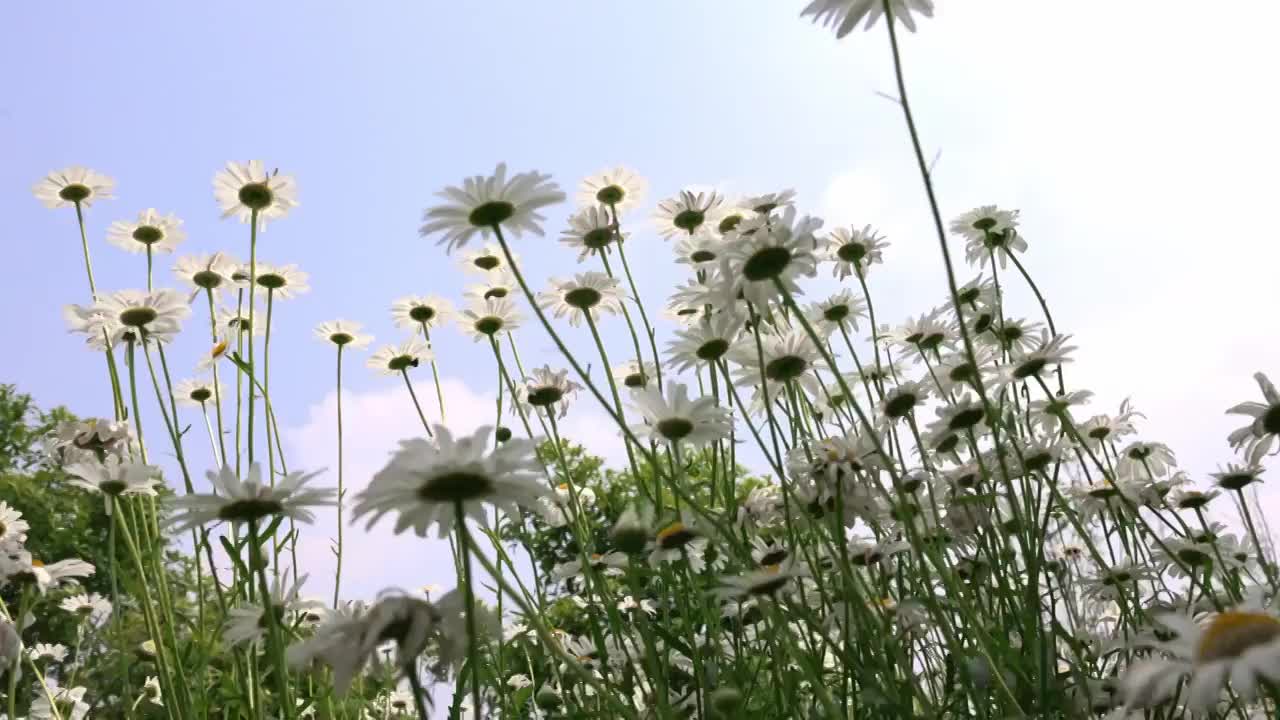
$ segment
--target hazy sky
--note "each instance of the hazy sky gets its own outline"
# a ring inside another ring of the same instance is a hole
[[[626,219],[644,299],[656,311],[679,276],[647,219],[653,202],[688,184],[712,185],[732,194],[796,188],[801,209],[837,223],[876,224],[892,243],[871,287],[882,319],[895,323],[943,302],[940,260],[898,108],[875,93],[894,89],[884,29],[843,40],[797,17],[803,3],[776,0],[532,3],[512,2],[6,4],[0,11],[0,212],[6,272],[0,288],[8,341],[0,359],[0,381],[16,383],[44,405],[65,404],[81,415],[109,413],[102,362],[64,329],[61,306],[88,300],[73,211],[48,211],[31,197],[30,186],[48,170],[81,163],[117,178],[117,199],[94,205],[87,216],[98,283],[105,290],[142,286],[143,262],[104,243],[107,225],[150,206],[183,217],[190,238],[179,254],[219,249],[247,255],[247,227],[218,219],[210,178],[228,160],[258,158],[298,177],[302,206],[264,233],[259,258],[302,265],[314,291],[278,307],[272,386],[292,468],[332,467],[332,351],[310,337],[315,322],[339,316],[362,321],[382,341],[398,340],[387,307],[400,294],[434,292],[457,299],[467,282],[439,247],[416,236],[420,213],[438,189],[507,160],[514,170],[550,171],[571,192],[583,175],[622,162],[651,180],[650,205]],[[903,42],[909,83],[947,217],[982,203],[1021,208],[1027,265],[1050,299],[1058,325],[1081,345],[1071,384],[1100,393],[1093,412],[1111,411],[1128,394],[1150,417],[1142,438],[1168,442],[1197,480],[1228,459],[1226,407],[1258,396],[1252,372],[1280,373],[1275,277],[1280,255],[1273,225],[1274,170],[1280,163],[1276,28],[1280,6],[1264,0],[1233,4],[1231,13],[1207,13],[1199,2],[940,2],[939,13]],[[399,383],[364,370],[361,357],[348,372],[349,478],[357,488],[418,424]],[[447,560],[417,540],[353,534],[352,591],[370,592],[388,583],[452,585]],[[454,421],[462,427],[489,421],[494,370],[487,348],[445,329],[436,342]],[[548,237],[519,243],[532,278],[572,273],[575,254],[554,242],[570,207],[549,211]],[[606,454],[617,443],[585,401],[570,415],[570,432]],[[177,342],[172,359],[183,377],[207,345],[202,324]],[[554,361],[549,341],[531,328],[519,336],[526,363]],[[198,426],[189,439],[195,470],[207,468],[211,458]],[[322,575],[328,549],[317,541],[306,563]],[[1035,305],[1015,288],[1022,315],[1039,318]],[[828,281],[811,286],[813,300],[835,286]],[[620,322],[609,330],[622,348]]]

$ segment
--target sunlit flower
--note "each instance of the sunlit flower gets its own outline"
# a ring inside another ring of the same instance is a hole
[[[648,186],[645,179],[630,169],[621,166],[601,171],[585,178],[581,183],[577,199],[580,208],[589,208],[595,206],[603,206],[611,208],[620,215],[642,203]]]
[[[518,388],[520,400],[528,405],[538,408],[545,408],[546,412],[556,414],[562,419],[566,414],[570,403],[582,386],[568,378],[568,370],[554,371],[548,366],[533,369]]]
[[[354,514],[355,519],[369,514],[367,526],[371,527],[385,515],[395,512],[398,516],[394,531],[398,534],[410,528],[419,536],[426,536],[431,526],[438,526],[437,533],[442,537],[450,533],[455,526],[455,506],[465,516],[482,522],[486,519],[485,504],[492,505],[507,514],[518,514],[518,507],[533,507],[539,498],[551,492],[542,483],[542,470],[531,442],[513,438],[489,451],[488,443],[492,427],[480,427],[473,435],[455,439],[446,427],[436,426],[433,440],[418,438],[403,441],[388,465],[376,474],[367,488],[360,493]]]
[[[33,193],[47,208],[56,208],[79,204],[84,207],[90,207],[95,200],[112,198],[115,182],[112,178],[87,168],[74,166],[52,172],[33,186]]]
[[[265,334],[266,324],[265,307],[260,303],[255,304],[253,322],[250,318],[250,310],[247,303],[242,303],[237,307],[220,307],[217,312],[217,324],[221,331],[230,337],[237,337],[242,334],[260,336]]]
[[[491,272],[484,275],[480,284],[470,286],[464,293],[464,297],[474,303],[482,303],[486,300],[494,299],[501,300],[505,299],[509,300],[515,295],[521,293],[521,288],[513,273],[504,269]]]
[[[220,207],[224,219],[235,215],[241,222],[248,223],[255,214],[260,226],[269,221],[283,218],[290,209],[298,205],[296,182],[292,176],[279,174],[278,170],[266,171],[264,163],[259,160],[252,160],[246,163],[230,161],[224,169],[216,173],[213,181],[215,198]]]
[[[608,208],[597,205],[584,208],[568,218],[569,227],[561,233],[561,242],[579,252],[578,261],[582,261],[592,254],[601,253],[615,240],[615,234]]]
[[[497,243],[490,242],[476,249],[463,251],[459,262],[463,268],[469,272],[484,275],[496,273],[509,273],[510,271],[505,253]],[[519,254],[514,252],[510,254],[519,263]]]
[[[386,375],[397,375],[432,359],[433,355],[427,344],[420,337],[414,336],[397,345],[389,345],[381,347],[367,359],[366,364],[370,368]]]
[[[1230,463],[1225,468],[1211,474],[1218,486],[1224,489],[1232,491],[1238,491],[1252,484],[1262,482],[1261,476],[1265,469],[1259,465],[1241,465]]]
[[[763,410],[763,394],[759,386],[766,380],[775,386],[769,396],[775,399],[781,386],[789,382],[797,383],[812,396],[820,392],[813,369],[821,356],[819,350],[803,330],[795,330],[782,334],[761,334],[758,347],[754,338],[747,338],[737,344],[730,352],[730,357],[741,366],[735,372],[735,380],[746,387],[756,388],[752,406]]]
[[[211,255],[184,255],[176,260],[173,267],[174,274],[186,284],[197,290],[216,290],[232,284],[232,275],[240,265],[237,261],[224,253],[218,252]]]
[[[649,558],[651,565],[655,566],[677,562],[686,558],[690,569],[700,574],[707,566],[705,557],[709,543],[708,538],[697,531],[692,524],[679,520],[659,529],[654,538]]]
[[[709,218],[723,202],[723,197],[715,191],[697,192],[683,190],[676,196],[662,201],[658,204],[654,219],[658,232],[666,239],[693,234],[703,227]]]
[[[86,622],[96,625],[102,624],[110,615],[112,611],[112,603],[97,593],[73,595],[63,599],[58,605],[61,609],[78,617],[81,622]]]
[[[374,337],[360,332],[362,327],[359,323],[340,319],[320,323],[314,330],[314,334],[317,339],[345,348],[360,349],[368,346],[372,341]]]
[[[794,203],[796,192],[792,189],[786,189],[781,191],[746,197],[740,200],[737,204],[765,216],[780,207],[791,207]]]
[[[0,545],[11,541],[24,542],[29,528],[29,523],[22,519],[23,513],[17,510],[4,501],[0,501]]]
[[[760,216],[742,221],[736,230],[725,238],[725,254],[728,269],[722,269],[719,282],[725,285],[725,293],[733,297],[739,294],[760,306],[781,292],[774,283],[779,282],[790,294],[800,294],[797,278],[814,275],[817,261],[812,249],[817,245],[813,234],[822,226],[822,220],[807,216],[797,217],[795,208],[788,206],[778,216]]]
[[[1254,375],[1263,395],[1264,403],[1250,401],[1236,405],[1227,411],[1228,414],[1244,415],[1253,418],[1252,423],[1234,431],[1229,435],[1228,439],[1232,447],[1243,454],[1250,464],[1257,464],[1270,452],[1273,445],[1280,441],[1280,394],[1265,374],[1259,372]]]
[[[160,467],[134,462],[122,462],[112,456],[108,456],[105,462],[89,461],[70,463],[64,467],[65,472],[72,477],[68,484],[93,492],[100,493],[105,496],[107,514],[111,513],[111,498],[127,495],[139,495],[156,496],[155,486],[162,484]]]
[[[673,249],[677,262],[689,265],[696,270],[703,270],[713,268],[723,253],[723,243],[721,239],[709,234],[704,233],[684,236],[679,239]]]
[[[982,268],[993,256],[998,259],[1002,268],[1006,266],[1008,259],[1014,251],[1025,252],[1027,244],[1017,231],[1018,211],[1005,211],[993,206],[982,206],[961,215],[952,222],[950,228],[952,232],[966,239],[966,261]]]
[[[727,437],[732,428],[731,412],[726,408],[719,406],[713,397],[703,396],[690,400],[687,385],[670,381],[662,391],[656,385],[643,389],[633,390],[631,406],[641,415],[643,422],[632,426],[633,432],[642,437],[649,437],[652,441],[671,444],[686,443],[696,446],[703,446]]]
[[[465,179],[461,187],[450,186],[435,194],[447,201],[425,211],[419,232],[423,237],[442,232],[441,243],[450,251],[466,245],[477,234],[487,238],[500,225],[516,237],[527,231],[540,236],[544,234],[540,224],[545,218],[537,212],[541,208],[563,201],[566,196],[548,176],[535,171],[517,174],[508,179],[506,164],[497,165],[493,176],[476,175]]]
[[[392,305],[391,310],[392,318],[397,328],[411,328],[415,330],[428,330],[444,324],[454,316],[454,308],[448,300],[432,295],[423,296],[411,295],[396,300]]]
[[[202,408],[206,403],[215,398],[215,389],[211,380],[200,378],[190,378],[178,382],[174,388],[174,396],[178,403]]]
[[[540,294],[539,300],[543,307],[550,309],[557,318],[567,317],[571,325],[576,326],[589,314],[592,321],[597,321],[601,313],[620,314],[622,310],[623,297],[618,280],[600,272],[592,271],[578,274],[567,280],[550,280],[552,288]]]
[[[479,302],[474,302],[462,312],[458,320],[461,328],[475,340],[490,339],[503,332],[509,332],[518,328],[522,321],[522,317],[512,301],[505,298],[492,298]]]
[[[668,363],[678,372],[694,369],[702,365],[716,362],[726,354],[739,337],[742,325],[742,319],[734,313],[722,312],[705,318],[686,329],[676,331],[675,340],[668,343]]]
[[[813,16],[813,21],[835,30],[837,38],[842,38],[849,34],[865,18],[864,30],[871,28],[885,12],[884,0],[813,0],[802,10],[801,17]],[[925,17],[932,17],[933,9],[932,0],[890,0],[892,17],[913,32],[917,29],[912,13],[918,13]]]
[[[154,253],[171,252],[186,238],[186,233],[181,229],[182,221],[172,214],[162,215],[154,209],[147,209],[139,213],[135,221],[115,221],[108,227],[107,240],[113,244],[131,253],[142,253],[149,250]]]
[[[615,381],[622,387],[636,389],[647,387],[649,383],[657,378],[656,368],[651,362],[645,361],[628,360],[613,367],[610,371]]]
[[[292,472],[277,480],[273,486],[262,483],[262,467],[256,462],[250,465],[245,481],[239,478],[233,468],[224,465],[219,471],[208,471],[206,475],[213,489],[213,493],[193,493],[173,498],[169,502],[174,511],[166,522],[175,533],[202,525],[226,521],[237,524],[254,523],[270,517],[285,516],[301,523],[310,523],[314,521],[312,509],[335,504],[333,488],[311,488],[306,485],[321,473]]]
[[[807,313],[811,321],[819,329],[825,329],[834,330],[850,326],[856,331],[858,327],[858,318],[867,316],[867,305],[863,299],[855,295],[850,289],[844,289],[824,300],[810,305]]]
[[[184,295],[174,290],[161,289],[156,291],[127,290],[101,295],[91,309],[97,320],[90,320],[90,326],[109,331],[111,344],[116,345],[128,338],[135,340],[155,340],[159,342],[168,342],[181,330],[181,323],[191,312],[187,299]]]

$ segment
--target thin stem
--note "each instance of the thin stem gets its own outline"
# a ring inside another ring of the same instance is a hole
[[[342,409],[342,362],[344,345],[339,343],[337,352],[336,375],[337,411],[337,449],[338,459],[337,482],[337,537],[335,582],[333,596],[333,608],[338,608],[342,571],[343,547],[344,473],[344,454]]]
[[[422,327],[425,339],[428,344],[428,347],[432,347],[433,351],[430,363],[436,392],[437,396],[442,424],[446,423],[446,412],[444,399],[434,349],[432,345],[428,326],[426,322],[422,322]]]
[[[479,659],[477,649],[478,640],[475,627],[475,606],[471,559],[471,543],[470,536],[466,529],[466,515],[462,501],[457,501],[454,505],[456,522],[458,527],[458,539],[464,572],[464,583],[468,660],[471,676],[473,717],[482,717],[480,692]]]
[[[406,369],[402,369],[401,372],[415,408],[419,417],[428,436],[433,436],[430,426],[420,405],[411,381],[410,380]]]

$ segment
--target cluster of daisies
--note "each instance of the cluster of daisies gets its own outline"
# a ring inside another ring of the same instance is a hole
[[[1246,419],[1226,440],[1238,456],[1202,483],[1180,471],[1172,448],[1142,437],[1134,406],[1098,413],[1068,372],[1075,349],[1043,302],[1026,317],[1005,303],[1010,286],[1034,286],[1018,212],[987,205],[955,217],[940,242],[960,244],[969,270],[948,265],[949,282],[937,305],[896,325],[878,319],[873,294],[892,246],[872,225],[832,227],[800,210],[791,189],[734,198],[710,189],[677,191],[638,222],[648,189],[640,174],[618,167],[585,178],[559,238],[582,267],[539,284],[527,275],[513,244],[535,247],[566,195],[548,174],[497,169],[441,190],[420,227],[475,278],[459,307],[433,293],[397,299],[390,314],[409,337],[370,353],[369,367],[399,378],[423,426],[349,499],[344,474],[339,387],[336,487],[287,465],[271,403],[269,342],[275,304],[310,289],[305,272],[257,259],[258,232],[298,207],[296,180],[257,161],[230,164],[213,179],[221,213],[247,225],[247,262],[224,253],[179,258],[172,267],[184,290],[154,287],[154,259],[183,241],[182,221],[151,209],[108,227],[108,242],[146,256],[146,289],[99,293],[93,274],[84,211],[113,192],[110,178],[79,167],[49,174],[34,191],[48,206],[75,208],[92,301],[66,308],[67,325],[105,358],[116,416],[66,424],[49,438],[48,452],[76,488],[99,495],[124,546],[115,560],[133,562],[145,579],[126,603],[141,612],[151,637],[145,683],[90,691],[73,683],[88,654],[57,644],[23,642],[34,611],[54,604],[76,618],[87,653],[127,652],[94,639],[127,605],[78,588],[95,567],[74,558],[46,564],[28,552],[22,513],[0,502],[0,650],[11,709],[20,683],[32,717],[83,717],[90,707],[149,703],[173,718],[201,717],[232,697],[253,717],[426,717],[447,682],[451,716],[496,718],[619,717],[1161,717],[1275,717],[1280,697],[1280,571],[1256,488],[1280,440],[1280,392],[1259,373],[1260,397],[1227,410]],[[453,589],[387,590],[369,601],[342,598],[343,528],[353,524],[446,539],[458,581]],[[491,352],[498,402],[492,424],[464,434],[450,428],[432,336],[452,323]],[[934,11],[930,0],[814,0],[802,12],[842,35],[885,15],[909,29]],[[296,529],[337,507],[333,598],[306,597]],[[181,623],[159,556],[166,539],[182,537],[197,557],[199,624]],[[605,469],[560,431],[582,404],[623,441],[626,466]],[[210,320],[195,331],[207,347],[197,378],[173,383],[166,353],[197,306]],[[659,307],[640,293],[637,273],[653,271],[652,248],[665,243],[679,279]],[[335,351],[340,386],[344,356],[373,342],[357,322],[335,319],[314,330]],[[201,425],[217,465],[198,486],[186,457]],[[517,346],[530,333],[559,353],[526,369]],[[138,394],[158,399],[160,432],[144,432]],[[152,457],[172,457],[180,478],[167,482]],[[626,327],[623,343],[605,343],[603,324]],[[417,393],[429,365],[436,398]],[[647,261],[627,258],[638,242]]]

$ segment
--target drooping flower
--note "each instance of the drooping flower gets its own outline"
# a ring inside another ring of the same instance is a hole
[[[563,201],[566,196],[548,176],[534,171],[516,174],[508,179],[505,163],[500,163],[492,176],[477,175],[465,179],[461,187],[449,186],[436,194],[447,202],[429,208],[425,211],[419,232],[423,237],[442,232],[439,243],[445,245],[449,252],[465,245],[478,234],[486,238],[500,226],[516,237],[527,231],[540,236],[544,234],[540,224],[545,218],[537,212],[541,208]]]
[[[68,648],[61,644],[37,643],[27,650],[28,657],[37,662],[41,662],[46,660],[50,662],[59,663],[65,660],[68,654]]]
[[[864,29],[870,29],[885,12],[885,0],[813,0],[802,10],[801,17],[813,16],[813,21],[829,28],[834,28],[838,39],[846,36],[865,18]],[[892,17],[913,32],[917,29],[912,13],[918,13],[925,17],[933,17],[933,0],[889,0]]]
[[[432,295],[421,296],[411,295],[400,298],[393,303],[391,309],[392,318],[397,328],[411,328],[415,330],[429,330],[448,322],[455,314],[453,306],[448,300]]]
[[[231,466],[224,466],[218,471],[209,471],[206,475],[213,489],[212,493],[192,493],[171,499],[169,503],[174,511],[166,522],[175,533],[198,526],[226,521],[237,524],[254,523],[276,516],[288,517],[300,523],[310,523],[314,521],[312,509],[335,504],[333,488],[311,488],[306,485],[321,473],[292,472],[277,480],[273,487],[262,482],[262,467],[256,462],[250,465],[246,479],[241,480]]]
[[[427,344],[420,337],[414,336],[397,345],[389,345],[381,347],[367,359],[366,364],[370,368],[386,375],[397,375],[432,359],[433,355]]]
[[[49,208],[57,208],[79,204],[84,207],[90,207],[96,200],[112,198],[115,182],[112,178],[87,168],[79,166],[74,166],[51,172],[34,185],[33,192],[36,198]]]
[[[358,323],[340,319],[320,323],[313,331],[316,338],[343,348],[360,349],[368,346],[373,340],[372,336],[360,332],[362,326]]]
[[[173,214],[162,215],[154,209],[142,210],[135,221],[115,221],[108,227],[107,240],[113,244],[131,253],[142,253],[149,250],[155,253],[170,253],[187,237],[182,227],[182,221]]]
[[[580,208],[589,208],[597,206],[610,207],[620,215],[642,203],[648,186],[645,179],[630,169],[620,166],[610,169],[606,169],[584,178],[579,188],[578,203]]]
[[[288,647],[287,656],[290,666],[299,667],[319,661],[332,668],[334,688],[339,695],[345,695],[355,677],[371,659],[379,661],[377,648],[388,641],[396,644],[396,667],[414,671],[409,667],[438,633],[437,629],[441,619],[440,614],[430,602],[407,595],[391,594],[383,597],[367,611],[363,606],[351,606],[343,612],[336,613],[309,638]]]
[[[648,437],[656,442],[671,444],[686,443],[696,446],[704,446],[728,436],[732,426],[730,410],[718,405],[713,397],[703,396],[690,400],[687,386],[682,383],[670,382],[661,390],[656,385],[632,391],[632,405],[641,415],[643,422],[632,426],[633,432],[642,437]]]
[[[416,438],[403,441],[388,465],[378,472],[358,497],[353,517],[369,516],[369,528],[390,512],[399,515],[394,528],[397,534],[411,528],[419,536],[425,537],[432,526],[437,526],[437,534],[442,538],[454,529],[456,504],[464,515],[482,522],[485,518],[484,505],[490,504],[508,514],[518,513],[518,507],[533,508],[539,498],[551,492],[542,483],[542,470],[530,441],[513,438],[490,451],[486,448],[493,427],[481,427],[473,435],[456,438],[444,426],[436,426],[433,440]]]
[[[1254,377],[1260,388],[1264,399],[1263,403],[1250,401],[1236,405],[1227,411],[1228,414],[1244,415],[1253,418],[1252,423],[1234,431],[1229,435],[1228,440],[1233,448],[1240,452],[1252,464],[1258,464],[1280,440],[1280,394],[1265,374],[1258,372]]]
[[[215,198],[221,209],[223,219],[234,216],[244,223],[248,223],[255,214],[260,226],[264,226],[266,222],[282,218],[294,207],[298,206],[296,181],[292,176],[279,174],[278,170],[267,171],[263,162],[259,160],[252,160],[246,163],[230,161],[224,169],[216,173],[213,180]]]

